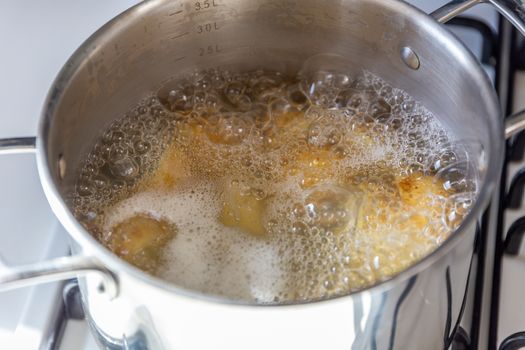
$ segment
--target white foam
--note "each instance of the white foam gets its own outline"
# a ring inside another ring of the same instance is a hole
[[[107,214],[103,231],[108,232],[113,226],[139,213],[146,213],[155,217],[165,219],[177,225],[177,235],[164,250],[168,265],[163,266],[160,276],[185,288],[231,297],[271,302],[283,287],[283,277],[276,246],[220,224],[217,219],[221,204],[212,185],[202,183],[189,189],[168,192],[148,191],[138,193],[118,203]]]

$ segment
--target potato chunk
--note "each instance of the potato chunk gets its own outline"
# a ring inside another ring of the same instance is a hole
[[[165,151],[160,160],[158,167],[151,177],[147,178],[142,184],[142,188],[155,188],[165,190],[173,189],[178,183],[186,177],[188,173],[187,169],[188,165],[187,159],[184,153],[174,145]]]
[[[263,218],[266,207],[266,200],[258,198],[250,191],[243,191],[239,184],[229,184],[224,193],[224,201],[222,209],[219,216],[219,221],[226,226],[237,228],[252,235],[260,237],[264,236],[266,232],[263,221]]]
[[[164,220],[153,218],[144,214],[138,214],[118,224],[112,228],[109,240],[109,246],[113,252],[123,259],[141,269],[154,274],[162,262],[162,255],[163,249],[170,240],[174,238],[176,231],[175,226]]]
[[[450,231],[440,220],[443,214],[444,204],[450,195],[442,186],[441,182],[433,177],[418,172],[407,176],[397,176],[388,181],[383,177],[384,182],[371,187],[363,186],[364,191],[369,190],[359,213],[358,222],[358,229],[362,237],[366,237],[370,245],[370,249],[359,253],[368,263],[372,268],[374,279],[382,279],[404,269],[436,247],[436,242],[446,239]],[[389,191],[386,197],[385,190]]]
[[[336,173],[334,166],[335,157],[333,153],[325,150],[311,150],[299,154],[289,167],[289,175],[295,175],[300,174],[300,186],[304,189],[309,189],[322,182],[329,179],[333,179],[335,177]]]
[[[402,200],[407,204],[411,206],[427,205],[429,202],[429,195],[438,195],[446,197],[448,195],[441,183],[430,176],[425,176],[421,174],[415,173],[397,180],[397,186]]]

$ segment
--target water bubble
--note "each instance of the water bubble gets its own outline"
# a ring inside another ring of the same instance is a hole
[[[79,182],[76,187],[77,193],[81,196],[88,196],[94,193],[92,186],[89,183],[85,182]]]
[[[245,88],[245,87],[242,83],[238,82],[229,83],[225,90],[224,93],[229,102],[234,104],[238,96],[242,96],[244,92]]]
[[[344,146],[340,146],[333,149],[334,155],[339,159],[344,159],[350,154],[349,150],[345,147]]]
[[[379,91],[379,95],[384,98],[387,99],[391,97],[393,92],[393,90],[391,86],[385,85],[387,86],[383,86]]]
[[[128,148],[119,144],[114,144],[111,148],[109,154],[109,159],[113,161],[117,160],[122,159],[128,155]]]
[[[414,109],[415,104],[414,101],[410,100],[402,102],[402,106],[401,104],[403,111],[404,111],[408,113],[413,111]]]
[[[125,182],[121,180],[114,180],[111,182],[112,188],[116,191],[122,191],[126,186],[126,182]]]
[[[378,119],[382,118],[383,122],[384,121],[390,117],[390,113],[391,109],[390,105],[383,99],[378,99],[370,105],[368,111],[374,119],[378,120]]]
[[[295,203],[292,208],[292,213],[296,218],[300,218],[305,217],[306,213],[306,211],[304,205],[300,203]]]
[[[476,192],[477,188],[477,173],[472,164],[468,162],[457,162],[442,168],[436,173],[435,178],[442,183],[445,190],[455,193],[466,192]]]
[[[249,133],[249,126],[246,120],[244,120],[241,116],[234,114],[227,115],[223,115],[217,120],[215,125],[211,123],[207,125],[206,132],[208,137],[212,142],[220,144],[235,145],[240,144]]]
[[[333,282],[329,280],[325,280],[323,283],[323,287],[326,289],[330,290],[334,288],[334,286]]]
[[[253,161],[251,157],[250,156],[246,156],[241,159],[241,164],[246,167],[250,167],[253,163]]]
[[[298,111],[295,107],[290,104],[290,102],[285,99],[279,99],[275,100],[270,104],[269,109],[270,113],[272,117],[277,118],[282,117],[284,114],[292,112],[296,112]]]
[[[351,79],[349,75],[345,74],[334,74],[331,80],[331,84],[334,88],[339,89],[343,89],[348,87],[351,83]]]
[[[308,227],[304,222],[298,221],[296,222],[294,222],[292,226],[292,232],[293,234],[302,235],[306,235],[308,232]]]
[[[335,99],[335,105],[339,108],[343,108],[348,106],[352,97],[355,93],[355,90],[350,89],[347,89],[339,91]]]
[[[115,161],[110,164],[110,170],[112,175],[118,178],[126,180],[131,180],[135,178],[139,173],[139,168],[135,160],[129,157],[125,157]]]
[[[343,136],[341,129],[337,128],[337,126],[329,126],[323,123],[317,122],[313,122],[310,126],[308,130],[307,139],[308,143],[313,146],[320,147],[330,147],[338,144],[341,140]]]
[[[346,103],[346,106],[350,107],[356,110],[358,109],[365,104],[366,98],[363,94],[357,93],[356,94],[352,94],[349,98]]]
[[[123,132],[119,130],[114,130],[116,131],[112,131],[110,135],[111,135],[111,142],[114,143],[118,143],[124,140],[126,136],[127,135]]]
[[[305,94],[301,91],[299,86],[295,85],[288,89],[288,96],[290,101],[294,104],[301,107],[306,105],[308,101],[308,100]]]
[[[94,176],[92,180],[94,186],[99,190],[103,188],[107,185],[107,180],[105,177],[101,176]]]
[[[399,92],[394,95],[393,100],[394,103],[399,105],[402,104],[405,99],[405,97],[401,92],[400,94]]]
[[[153,105],[157,104],[158,102],[157,98],[155,97],[149,97],[151,98],[147,99],[146,105],[150,107]]]
[[[336,186],[330,185],[323,185],[313,190],[306,200],[306,209],[309,217],[312,219],[313,223],[326,230],[339,231],[345,230],[350,232],[354,228],[361,202],[360,196],[358,194]]]
[[[88,162],[88,164],[87,162],[82,170],[81,175],[81,176],[85,178],[90,178],[98,173],[97,167],[93,164]]]
[[[263,189],[258,188],[254,188],[251,190],[251,194],[258,200],[262,200],[266,198],[267,194]]]
[[[170,111],[179,113],[186,114],[190,113],[193,108],[194,90],[193,86],[177,86],[171,89],[168,87],[159,90],[158,98],[161,103],[166,109]]]
[[[453,150],[444,150],[437,155],[431,159],[431,168],[432,170],[437,171],[443,168],[448,166],[453,163],[457,161],[457,157]]]
[[[139,140],[134,143],[134,150],[139,154],[144,154],[148,152],[151,148],[151,146],[149,142],[143,140]]]
[[[363,77],[358,77],[352,82],[351,87],[355,90],[362,90],[360,91],[368,90],[371,88],[367,81],[367,79]]]
[[[445,199],[445,203],[443,206],[443,221],[447,228],[452,230],[457,228],[462,219],[468,214],[475,198],[475,193],[471,192],[463,192],[451,196]]]
[[[325,113],[326,112],[322,109],[316,106],[310,106],[305,113],[305,118],[309,120],[316,120],[321,118],[324,117]]]

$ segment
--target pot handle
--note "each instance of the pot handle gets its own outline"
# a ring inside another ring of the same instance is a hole
[[[118,285],[116,277],[93,257],[78,255],[58,258],[32,264],[17,266],[8,266],[0,255],[0,292],[31,285],[68,279],[94,273],[101,276],[102,281],[98,288],[99,292],[104,293],[111,298],[117,297],[118,291]],[[7,154],[35,153],[36,138],[32,137],[0,139],[0,155]]]
[[[30,153],[34,153],[36,149],[36,137],[22,137],[20,138],[14,138],[0,139],[0,154],[13,154]]]
[[[430,15],[440,23],[444,23],[462,13],[475,5],[483,3],[489,3],[493,5],[500,14],[504,16],[507,20],[515,26],[515,28],[525,36],[525,0],[453,0],[431,13]]]
[[[116,297],[118,292],[118,285],[115,276],[108,271],[93,258],[88,256],[69,256],[49,260],[32,264],[10,267],[0,260],[0,292],[4,291],[37,284],[64,280],[81,276],[88,274],[96,273],[102,277],[102,281],[98,288],[99,292],[107,294],[111,298]]]
[[[505,125],[505,138],[508,139],[518,133],[524,130],[525,130],[525,109],[512,115],[506,118]]]
[[[462,13],[475,5],[483,3],[489,3],[493,5],[499,13],[505,17],[515,28],[525,36],[525,0],[453,0],[431,13],[430,15],[440,23],[444,23]],[[514,135],[525,129],[525,109],[506,118],[505,127],[505,138],[508,139]]]

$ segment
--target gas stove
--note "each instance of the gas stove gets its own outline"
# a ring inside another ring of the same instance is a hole
[[[525,348],[525,306],[522,301],[525,284],[525,163],[525,132],[507,142],[507,154],[500,187],[480,222],[478,238],[464,302],[463,314],[459,323],[449,325],[457,330],[451,342],[451,349],[499,349],[504,350]],[[58,71],[75,49],[92,33],[111,18],[139,1],[136,0],[106,1],[92,2],[87,0],[40,2],[21,0],[5,0],[0,3],[0,41],[2,48],[0,59],[0,137],[28,136],[36,134],[36,123],[47,91]],[[83,317],[76,280],[71,280],[64,283],[55,283],[0,293],[0,349],[85,350],[98,349]],[[0,220],[3,224],[0,234],[0,257],[12,265],[28,263],[68,254],[67,242],[68,236],[51,212],[39,183],[33,155],[12,155],[0,158],[2,173],[0,177]],[[446,24],[479,59],[495,86],[505,115],[525,107],[525,43],[509,24],[505,21],[488,5],[480,5]],[[445,0],[413,0],[409,2],[429,13],[443,4]]]

